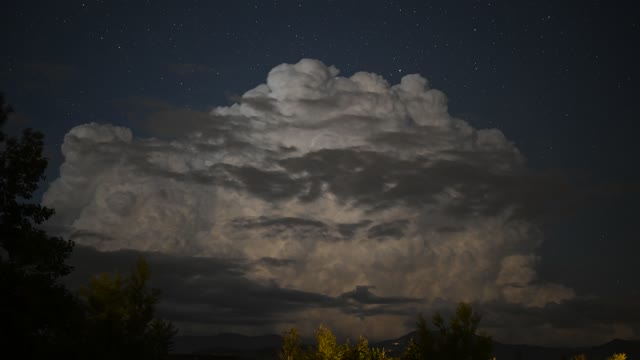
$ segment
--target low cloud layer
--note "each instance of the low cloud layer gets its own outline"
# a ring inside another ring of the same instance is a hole
[[[567,185],[529,170],[517,148],[498,129],[476,129],[448,114],[447,97],[419,75],[407,75],[395,86],[375,74],[361,72],[341,78],[336,68],[305,58],[298,63],[278,65],[268,75],[266,83],[246,92],[231,106],[213,108],[210,115],[161,107],[159,119],[149,119],[159,138],[140,138],[127,128],[92,123],[75,127],[66,135],[62,150],[65,160],[59,175],[43,197],[43,203],[57,210],[51,226],[79,244],[103,253],[134,250],[199,261],[201,275],[191,282],[193,298],[167,299],[166,310],[186,325],[206,321],[212,326],[253,323],[276,329],[291,325],[315,327],[321,321],[346,334],[368,333],[380,337],[401,335],[417,312],[444,302],[468,301],[537,310],[576,299],[573,290],[563,285],[545,282],[536,276],[537,251],[543,238],[536,221],[548,208],[547,200]],[[240,275],[224,278],[214,264],[221,260],[242,264]],[[245,300],[221,304],[225,292],[241,294],[246,290]],[[273,300],[276,316],[265,315],[261,306]],[[170,289],[186,286],[183,281],[157,284]],[[191,266],[190,261],[174,261],[175,271]],[[226,322],[220,310],[237,317]]]

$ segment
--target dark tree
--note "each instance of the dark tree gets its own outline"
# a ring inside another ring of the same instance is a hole
[[[24,355],[67,353],[65,346],[75,330],[74,320],[82,317],[73,296],[56,281],[71,271],[71,267],[65,263],[73,248],[73,242],[50,236],[38,226],[53,215],[53,210],[32,202],[32,195],[44,178],[43,174],[47,165],[47,160],[43,155],[43,134],[29,129],[24,130],[20,138],[9,136],[4,132],[4,126],[12,110],[0,94],[0,292],[2,296],[0,300],[0,339],[4,352],[13,349]]]
[[[118,273],[111,275],[106,273],[92,278],[88,286],[80,290],[80,294],[85,303],[87,319],[87,330],[85,336],[86,357],[94,359],[162,359],[168,356],[174,335],[178,332],[171,323],[160,319],[155,316],[155,306],[160,296],[159,290],[147,286],[151,271],[141,256],[130,275],[126,278]]]
[[[2,129],[12,109],[4,103],[4,99],[0,95],[0,241],[3,251],[3,261],[27,273],[45,277],[52,281],[71,272],[71,267],[65,263],[73,248],[73,242],[50,236],[36,226],[53,216],[54,210],[30,201],[40,182],[45,179],[44,174],[48,161],[43,155],[43,134],[31,129],[24,130],[20,139],[6,135]]]
[[[418,331],[418,341],[412,341],[407,351],[403,354],[402,359],[411,360],[429,359],[442,360],[485,360],[490,359],[492,348],[492,338],[478,332],[478,327],[481,317],[473,311],[469,304],[459,303],[455,314],[447,325],[440,314],[436,314],[433,318],[434,331],[429,331],[425,319],[420,315],[417,325]]]
[[[167,357],[176,330],[172,324],[155,317],[155,305],[159,298],[159,291],[146,286],[150,272],[145,262],[140,259],[130,277],[125,279],[117,276],[113,279],[107,275],[94,278],[88,287],[81,291],[85,303],[57,281],[73,269],[66,262],[74,246],[73,242],[50,236],[38,226],[53,215],[54,210],[34,203],[32,197],[43,177],[48,161],[43,155],[43,134],[29,129],[24,130],[20,138],[9,136],[4,132],[4,126],[12,110],[0,96],[0,347],[3,352],[17,354],[21,358],[63,357],[69,359],[161,359]]]
[[[279,360],[292,360],[301,359],[302,353],[301,340],[299,336],[296,328],[292,328],[291,330],[283,334],[283,345],[281,349],[278,354]]]

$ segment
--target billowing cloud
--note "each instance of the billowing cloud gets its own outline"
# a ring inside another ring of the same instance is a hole
[[[104,252],[136,250],[193,258],[234,260],[249,264],[241,277],[250,284],[259,284],[270,291],[247,293],[248,298],[277,292],[279,298],[293,296],[314,306],[290,306],[287,323],[315,325],[322,321],[345,333],[369,332],[379,336],[394,336],[406,330],[407,316],[438,302],[466,301],[507,304],[533,310],[575,298],[571,288],[542,281],[536,276],[536,252],[543,238],[534,220],[545,210],[544,195],[565,185],[530,171],[518,150],[498,129],[477,129],[448,113],[446,96],[419,75],[407,75],[395,86],[376,74],[359,72],[349,77],[340,77],[336,68],[305,58],[298,63],[278,65],[268,75],[266,82],[244,93],[234,105],[214,108],[207,116],[161,108],[163,138],[139,138],[126,128],[94,123],[73,127],[66,136],[62,149],[65,160],[56,179],[43,197],[44,204],[57,209],[53,224],[78,243]],[[241,282],[201,283],[202,294],[217,286],[238,287]],[[286,322],[280,318],[268,318],[276,328]],[[243,304],[236,302],[223,305],[228,310]],[[199,304],[212,303],[203,298]]]

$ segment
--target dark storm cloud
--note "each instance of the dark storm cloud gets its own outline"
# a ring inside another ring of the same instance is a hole
[[[597,325],[605,325],[622,324],[635,325],[640,324],[640,302],[635,299],[604,299],[593,297],[578,297],[558,304],[548,304],[543,307],[528,308],[513,304],[488,303],[477,305],[484,312],[483,323],[485,327],[534,327],[550,325],[558,329],[577,329]]]
[[[307,228],[312,229],[315,231],[326,231],[326,225],[319,221],[300,218],[289,217],[281,218],[271,218],[262,216],[258,218],[244,219],[234,219],[232,222],[233,226],[247,228],[280,228],[283,230],[294,228]]]
[[[150,267],[152,272],[152,280],[154,284],[164,284],[167,280],[171,282],[184,280],[196,276],[204,274],[212,274],[223,279],[242,277],[248,265],[239,260],[216,258],[207,258],[176,256],[154,252],[143,252],[131,250],[121,250],[109,252],[96,251],[95,248],[81,245],[76,245],[70,262],[80,271],[75,271],[66,279],[74,288],[86,284],[90,277],[105,272],[113,272],[117,271],[125,274],[130,272],[139,256],[143,256]]]
[[[271,322],[274,326],[277,321],[284,321],[287,316],[308,308],[341,307],[340,302],[333,298],[324,295],[296,290],[281,288],[275,284],[267,285],[252,281],[243,276],[234,276],[214,275],[209,272],[201,274],[192,274],[191,278],[182,278],[164,279],[163,283],[171,290],[166,292],[164,302],[170,304],[177,304],[176,309],[195,305],[193,309],[201,309],[195,318],[181,317],[179,312],[174,312],[174,321],[192,321],[245,324],[247,320]]]
[[[78,230],[71,232],[69,236],[69,240],[76,242],[82,242],[80,243],[90,244],[95,247],[100,247],[101,243],[111,241],[112,237],[106,234],[91,231],[87,230]]]
[[[389,315],[397,316],[408,319],[412,319],[412,322],[408,321],[407,324],[407,328],[410,329],[415,326],[415,315],[419,311],[415,308],[406,306],[409,304],[403,304],[406,305],[402,307],[395,305],[385,305],[361,306],[354,306],[344,311],[346,313],[357,317],[363,319],[370,317]]]
[[[344,293],[341,296],[343,299],[352,300],[362,304],[382,305],[399,304],[418,303],[423,299],[415,299],[403,297],[382,297],[374,294],[369,290],[375,288],[374,286],[356,286],[356,288],[352,291]]]
[[[292,259],[282,259],[270,257],[262,257],[258,262],[258,263],[268,265],[268,266],[283,267],[292,266],[296,264],[296,260]]]
[[[338,231],[343,237],[347,237],[348,238],[353,236],[358,229],[363,228],[368,226],[372,222],[369,220],[364,220],[357,223],[347,223],[339,224],[337,225]]]
[[[411,122],[411,131],[389,131],[381,133],[373,134],[368,138],[370,142],[379,146],[384,146],[393,149],[400,149],[417,152],[427,146],[433,146],[437,147],[444,146],[456,141],[460,141],[460,135],[451,132],[450,129],[446,129],[436,126],[416,126]],[[514,153],[507,151],[500,151],[502,158],[514,160]],[[467,140],[474,141],[470,135]]]
[[[460,201],[453,201],[446,210],[455,216],[470,216],[480,214],[484,215],[495,214],[510,206],[514,211],[513,216],[518,218],[534,220],[547,217],[551,218],[558,213],[567,213],[567,209],[579,207],[581,191],[565,177],[552,174],[534,173],[524,168],[506,173],[498,172],[489,172],[482,167],[488,162],[478,161],[438,161],[423,176],[438,184],[453,184],[455,189],[460,195]]]
[[[369,229],[367,234],[369,238],[383,239],[384,238],[401,238],[404,234],[404,230],[408,225],[410,221],[404,220],[398,220],[393,222],[383,223],[373,226]]]
[[[361,319],[383,315],[389,315],[400,316],[408,318],[414,317],[417,312],[418,306],[425,299],[403,297],[399,296],[378,296],[370,290],[376,287],[372,286],[356,286],[354,290],[341,294],[340,298],[345,300],[350,305],[343,309],[343,312],[357,317]]]
[[[495,303],[474,304],[474,308],[479,310],[482,315],[482,326],[489,330],[503,342],[536,344],[543,343],[550,346],[583,345],[590,345],[603,343],[615,338],[626,338],[633,337],[640,325],[640,299],[607,299],[592,297],[577,297],[561,303],[551,303],[544,306],[531,308],[513,304]],[[521,333],[512,329],[528,329]]]
[[[231,221],[232,226],[239,230],[243,230],[252,229],[257,231],[261,231],[262,236],[269,238],[276,238],[286,233],[290,233],[300,239],[314,238],[315,239],[324,239],[328,240],[330,238],[328,226],[320,221],[301,218],[290,217],[278,218],[271,218],[262,216],[257,218],[243,218],[235,219]]]
[[[265,325],[274,326],[296,313],[305,309],[326,308],[333,308],[346,313],[359,313],[362,317],[365,310],[361,305],[388,305],[414,303],[420,300],[401,297],[380,297],[369,291],[369,287],[358,286],[352,291],[337,297],[299,290],[283,288],[274,283],[262,283],[250,279],[246,276],[252,265],[248,262],[241,259],[204,258],[175,256],[152,252],[125,251],[101,252],[85,246],[76,246],[71,262],[76,270],[65,280],[73,289],[87,285],[90,277],[105,272],[126,274],[130,272],[138,256],[143,256],[151,269],[151,285],[162,290],[162,299],[159,305],[160,315],[177,322],[244,325]],[[294,264],[292,260],[265,257],[259,262],[272,266],[289,266]],[[369,310],[370,314],[395,314],[399,310],[392,308],[377,308]]]
[[[245,190],[255,195],[268,201],[274,201],[292,197],[301,191],[301,184],[293,179],[286,173],[279,171],[268,171],[249,166],[238,166],[226,165],[226,172],[232,177],[232,182],[228,185],[235,186],[240,185]]]
[[[272,99],[256,98],[244,98],[240,96],[232,96],[231,100],[239,104],[245,104],[256,110],[265,112],[278,114],[278,110],[276,106],[276,101]]]
[[[400,239],[409,225],[409,220],[399,220],[381,223],[371,226],[371,221],[366,220],[356,223],[337,224],[332,226],[316,220],[302,218],[288,217],[279,218],[262,216],[255,218],[238,218],[234,219],[230,222],[233,227],[239,231],[244,230],[252,230],[261,231],[262,236],[269,238],[276,238],[286,233],[292,233],[300,239],[310,238],[321,239],[332,241],[347,240],[353,238],[357,231],[362,229],[366,229],[366,234],[368,238],[382,241],[386,239]],[[439,232],[449,232],[462,231],[459,229],[452,228],[443,231],[436,229]],[[268,259],[277,260],[273,258],[264,258],[261,260]]]
[[[444,226],[443,226],[435,229],[436,232],[444,234],[457,232],[464,231],[465,229],[460,227]]]
[[[241,122],[235,122],[230,118],[212,118],[210,114],[206,111],[202,111],[182,106],[177,106],[167,102],[152,98],[144,97],[132,97],[122,103],[121,105],[128,115],[130,121],[134,124],[140,124],[150,135],[162,138],[172,138],[184,136],[193,133],[197,131],[215,134],[219,139],[225,143],[238,141],[232,134],[243,127]]]
[[[420,188],[409,192],[398,190],[387,190],[386,185],[398,180],[409,181],[407,175],[419,175],[422,160],[412,161],[403,161],[375,152],[346,149],[342,150],[323,150],[309,153],[300,157],[291,157],[280,161],[281,165],[293,174],[305,172],[310,174],[304,179],[310,183],[312,189],[319,188],[322,183],[328,184],[331,191],[341,198],[355,200],[362,204],[377,208],[388,207],[410,198],[420,201],[414,197],[418,195],[429,198],[429,194],[421,191],[427,182],[420,181]]]
[[[453,216],[491,215],[512,207],[515,217],[530,219],[552,218],[559,213],[566,214],[584,204],[585,191],[561,174],[534,173],[525,168],[505,171],[487,169],[487,164],[500,164],[504,160],[496,159],[494,154],[485,154],[470,152],[451,152],[452,160],[441,160],[422,157],[410,160],[400,160],[384,154],[354,149],[323,150],[281,160],[280,164],[292,174],[303,173],[309,174],[304,179],[311,189],[319,189],[321,183],[329,184],[331,191],[343,198],[353,199],[364,205],[377,209],[389,208],[401,204],[417,207],[430,203],[447,187],[453,188],[458,195],[445,209]]]
[[[162,308],[168,312],[167,316],[176,321],[214,321],[222,323],[243,323],[250,319],[265,319],[273,322],[275,317],[310,307],[338,307],[342,305],[339,300],[320,294],[281,288],[274,284],[263,284],[250,280],[245,276],[250,267],[247,262],[240,260],[170,256],[157,253],[143,253],[132,251],[99,252],[90,248],[78,246],[71,262],[77,269],[69,280],[71,286],[76,287],[88,283],[88,278],[77,274],[94,274],[117,271],[128,274],[138,255],[144,255],[152,271],[152,284],[162,290]]]
[[[404,220],[400,220],[381,224],[369,227],[371,221],[364,220],[357,223],[336,224],[334,227],[319,221],[303,218],[285,217],[283,218],[267,217],[262,216],[257,218],[236,218],[231,221],[232,226],[238,230],[252,230],[261,231],[262,236],[270,238],[276,238],[290,232],[300,239],[312,238],[321,240],[334,241],[347,240],[353,238],[357,231],[363,229],[367,229],[367,236],[381,240],[385,238],[398,238],[402,236],[404,227],[408,226],[408,221]],[[267,262],[278,260],[273,258],[263,258],[262,260],[270,259]],[[296,261],[286,260],[293,263]]]

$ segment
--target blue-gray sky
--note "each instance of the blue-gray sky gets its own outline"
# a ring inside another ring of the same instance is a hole
[[[419,310],[427,312],[459,300],[471,300],[488,314],[487,320],[499,340],[539,343],[582,343],[615,337],[639,337],[639,320],[615,312],[640,301],[635,262],[640,249],[635,224],[640,185],[636,156],[637,130],[640,25],[632,2],[570,1],[315,1],[116,1],[14,2],[5,6],[0,57],[0,89],[16,110],[10,129],[30,126],[45,132],[50,165],[42,192],[59,215],[52,227],[77,240],[77,281],[97,270],[111,270],[129,250],[154,251],[160,286],[180,286],[166,268],[184,266],[184,277],[196,279],[209,266],[229,276],[207,278],[189,297],[170,292],[164,310],[188,332],[239,331],[276,331],[302,320],[333,319],[340,332],[361,331],[379,337],[401,334]],[[206,290],[223,284],[229,298],[264,297],[264,306],[251,302],[212,303]],[[368,243],[376,261],[365,261],[359,250]],[[487,270],[487,277],[473,278],[463,274]],[[378,330],[379,319],[398,325]],[[600,314],[579,318],[584,308]],[[327,265],[326,256],[343,260]],[[448,109],[439,102],[446,93]],[[379,271],[396,273],[385,279]],[[245,92],[267,83],[250,95]],[[199,255],[197,267],[189,261]],[[47,188],[57,178],[58,187]]]

